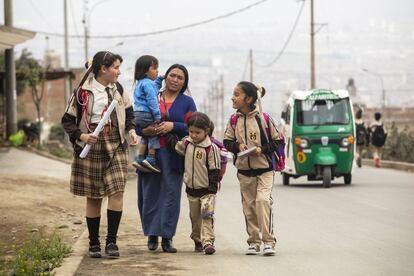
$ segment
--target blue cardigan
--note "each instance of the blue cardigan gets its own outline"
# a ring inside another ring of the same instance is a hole
[[[192,97],[180,93],[176,98],[172,104],[169,110],[168,109],[170,118],[169,121],[172,121],[174,125],[173,129],[171,133],[176,134],[180,140],[181,139],[188,135],[188,129],[184,121],[185,117],[191,113],[197,111],[195,103]],[[173,156],[173,160],[171,160],[171,167],[180,173],[184,171],[183,157],[174,152]],[[136,132],[142,136],[141,128],[137,127]]]

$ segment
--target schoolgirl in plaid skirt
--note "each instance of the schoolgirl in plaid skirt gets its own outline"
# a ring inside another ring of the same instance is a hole
[[[74,155],[70,183],[70,190],[75,195],[86,197],[86,218],[89,234],[89,257],[100,258],[101,254],[99,235],[102,199],[108,197],[107,217],[108,221],[108,230],[106,239],[105,254],[111,258],[119,258],[119,251],[116,241],[119,224],[122,215],[123,201],[123,194],[126,182],[128,153],[125,132],[129,134],[131,142],[136,144],[138,140],[135,130],[134,115],[131,101],[117,81],[120,74],[120,68],[122,61],[122,57],[107,51],[102,51],[95,54],[92,63],[77,89],[70,99],[62,120],[62,124],[74,147]],[[112,100],[117,100],[117,104],[104,128],[98,136],[92,134]],[[85,144],[91,144],[91,149],[85,158],[80,158],[79,154]]]

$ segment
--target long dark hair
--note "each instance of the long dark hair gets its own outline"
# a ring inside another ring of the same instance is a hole
[[[261,97],[263,97],[265,95],[266,91],[264,87],[258,87],[254,84],[250,82],[246,81],[242,81],[237,84],[237,85],[246,95],[246,96],[254,98],[250,106],[250,108],[253,110],[255,108],[255,104],[257,100],[257,91],[261,92]]]
[[[194,112],[188,119],[187,123],[187,127],[193,126],[204,130],[208,133],[210,132],[211,121],[207,115],[201,112]]]
[[[158,60],[154,56],[148,55],[143,55],[136,60],[135,66],[134,79],[135,81],[143,79],[151,66],[157,66],[157,68],[159,63]]]
[[[165,74],[165,77],[166,79],[171,70],[175,69],[176,68],[182,70],[184,74],[185,78],[183,86],[181,90],[180,89],[180,93],[184,93],[187,89],[188,88],[189,76],[188,71],[184,65],[178,64],[172,64],[167,70]]]
[[[94,56],[92,62],[92,71],[96,78],[97,77],[102,66],[104,66],[108,68],[117,60],[118,60],[122,63],[123,60],[121,56],[108,51],[98,51]]]

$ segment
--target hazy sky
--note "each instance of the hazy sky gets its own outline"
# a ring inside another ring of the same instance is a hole
[[[231,85],[242,78],[248,51],[252,47],[257,65],[267,63],[277,55],[289,33],[302,2],[295,0],[269,0],[264,3],[234,16],[189,29],[160,35],[128,39],[113,39],[109,40],[93,39],[89,41],[89,57],[98,50],[110,49],[126,57],[123,77],[126,81],[132,77],[131,71],[136,58],[143,54],[152,54],[159,57],[161,71],[174,62],[194,63],[193,85],[199,88],[209,85],[205,74],[214,74],[201,67],[216,63]],[[361,80],[361,88],[367,91],[379,89],[379,82],[372,77],[362,73],[359,67],[366,67],[378,70],[378,65],[374,63],[376,55],[382,55],[394,61],[394,65],[385,65],[384,72],[397,80],[391,80],[398,83],[400,78],[412,78],[414,73],[414,0],[315,0],[315,22],[320,23],[329,23],[316,36],[318,80],[326,87],[339,85],[343,88],[344,77],[328,76],[334,67],[348,75],[355,73]],[[93,6],[92,12],[88,12],[91,35],[103,35],[141,33],[171,28],[222,15],[253,3],[258,0],[211,0],[207,1],[187,0],[168,1],[164,0],[141,1],[125,0],[88,0],[89,11]],[[293,81],[282,75],[287,72],[303,79],[308,72],[309,62],[309,0],[305,4],[296,30],[284,55],[277,64],[269,68],[258,68],[255,72],[256,79],[265,84],[270,82],[271,76],[278,75],[276,84],[270,83],[271,87],[284,89],[307,88],[307,80]],[[63,33],[63,0],[13,0],[14,7],[14,25],[21,28],[58,33]],[[55,49],[58,53],[63,54],[63,38],[50,36],[48,45],[44,35],[38,34],[34,39],[16,47],[17,52],[26,47],[34,53],[35,57],[41,59],[46,48]],[[82,19],[85,5],[83,0],[69,0],[69,33],[83,35]],[[70,38],[70,67],[80,67],[84,62],[84,39]],[[1,4],[0,23],[4,23],[3,0]],[[405,81],[402,89],[412,89],[414,85],[409,84]],[[384,34],[382,41],[372,33]],[[336,60],[334,64],[329,63],[333,56]],[[120,41],[124,45],[114,47]],[[347,63],[351,56],[354,60]],[[343,65],[337,62],[344,60]]]
[[[82,20],[84,13],[84,3],[88,2],[89,9],[93,8],[89,15],[91,35],[140,33],[164,29],[191,23],[226,13],[253,3],[258,0],[211,0],[207,1],[187,0],[177,0],[173,1],[161,0],[143,1],[135,0],[68,0],[69,12],[69,34],[83,34]],[[243,41],[247,50],[261,44],[257,39],[263,40],[262,36],[256,35],[258,29],[265,29],[269,31],[267,37],[269,46],[258,50],[277,52],[282,45],[293,23],[301,2],[294,0],[270,0],[262,4],[242,13],[198,27],[178,32],[174,32],[172,36],[163,34],[152,37],[144,37],[132,39],[115,39],[111,41],[92,39],[90,43],[91,53],[101,48],[111,47],[121,41],[125,42],[123,46],[118,49],[122,51],[133,51],[129,46],[138,43],[143,43],[149,39],[171,37],[178,37],[167,42],[171,45],[179,45],[187,40],[191,40],[191,36],[207,30],[212,34],[208,39],[215,40],[214,30],[220,31],[236,27],[245,30],[233,41],[238,44],[240,37],[244,37]],[[315,22],[329,23],[329,27],[320,31],[321,38],[329,31],[330,37],[335,36],[336,32],[343,32],[347,27],[355,25],[386,24],[383,22],[407,22],[414,26],[414,1],[408,0],[315,0]],[[40,31],[63,33],[63,0],[13,0],[14,8],[14,25],[18,27]],[[71,65],[76,65],[83,52],[83,41],[73,37],[70,41]],[[309,23],[309,1],[306,2],[295,36],[308,35]],[[46,48],[45,36],[37,35],[35,39],[17,47],[28,47],[38,55]],[[63,49],[63,39],[51,36],[49,45],[60,53]],[[3,4],[1,4],[0,22],[4,22]],[[292,38],[293,49],[298,49]]]

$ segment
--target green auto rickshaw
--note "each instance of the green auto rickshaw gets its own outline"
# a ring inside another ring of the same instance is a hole
[[[285,136],[286,146],[285,150],[286,158],[286,165],[282,173],[284,185],[289,185],[289,180],[291,177],[296,178],[302,176],[307,176],[309,180],[322,180],[324,187],[329,188],[334,177],[344,177],[344,184],[351,184],[352,178],[352,168],[355,149],[355,131],[352,104],[347,90],[336,90],[318,89],[308,91],[294,91],[289,98],[286,107],[282,113],[282,125],[281,129]]]

